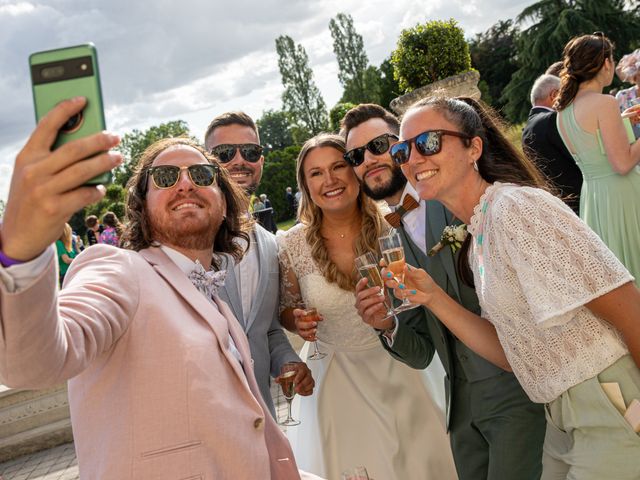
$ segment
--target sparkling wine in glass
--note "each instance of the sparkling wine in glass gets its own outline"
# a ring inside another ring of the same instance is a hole
[[[377,263],[376,258],[372,252],[367,252],[355,259],[355,264],[361,277],[367,279],[368,287],[372,287],[377,286],[381,288],[380,296],[385,297],[385,287]],[[394,316],[394,311],[388,305],[386,298],[383,304],[387,310],[384,319],[390,318]]]
[[[303,318],[308,321],[314,321],[318,322],[319,316],[316,307],[306,308],[303,306],[300,308],[304,309],[305,313]],[[320,351],[317,344],[317,339],[312,341],[314,352],[306,358],[309,360],[318,360],[324,358],[326,355],[326,353]]]
[[[341,474],[341,480],[371,480],[365,467],[359,466],[343,471]]]
[[[387,264],[387,269],[392,272],[396,280],[400,283],[404,283],[404,275],[405,259],[404,250],[400,236],[396,231],[392,231],[389,235],[379,238],[379,242],[382,254]],[[393,310],[397,313],[407,310],[419,307],[419,304],[411,304],[404,293],[402,293],[402,303]]]
[[[298,365],[294,362],[289,362],[282,365],[280,371],[280,381],[279,379],[283,394],[287,402],[287,418],[283,421],[278,423],[281,425],[290,426],[300,425],[301,421],[293,419],[291,412],[291,404],[295,394],[295,385],[294,381]]]

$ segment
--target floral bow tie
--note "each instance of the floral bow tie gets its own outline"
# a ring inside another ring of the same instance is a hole
[[[206,271],[200,262],[196,260],[194,269],[188,276],[189,279],[199,291],[209,298],[211,298],[217,294],[218,289],[224,285],[227,273],[226,270],[214,271]]]
[[[385,218],[388,223],[395,228],[399,228],[401,225],[401,219],[405,214],[419,206],[418,202],[410,195],[406,195],[403,200],[402,205],[398,206],[394,212],[385,215]]]

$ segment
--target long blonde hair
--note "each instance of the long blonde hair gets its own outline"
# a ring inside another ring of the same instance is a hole
[[[65,223],[62,233],[59,239],[63,244],[67,251],[72,251],[73,247],[72,228],[68,223]]]
[[[320,231],[323,218],[323,212],[311,199],[303,168],[306,157],[314,149],[324,147],[334,148],[343,154],[345,150],[345,141],[340,135],[321,133],[305,142],[297,159],[296,171],[298,184],[301,195],[299,210],[299,221],[306,226],[305,238],[311,249],[312,257],[327,281],[335,283],[344,290],[351,291],[355,290],[355,283],[353,275],[346,275],[338,270],[334,262],[330,259]],[[377,240],[385,228],[384,220],[375,202],[367,196],[360,190],[357,201],[358,209],[361,215],[361,229],[355,243],[355,257],[370,251],[380,253]]]

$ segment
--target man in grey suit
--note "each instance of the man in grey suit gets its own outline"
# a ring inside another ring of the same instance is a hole
[[[221,267],[229,272],[224,286],[220,291],[220,297],[229,304],[234,314],[242,326],[249,340],[256,378],[265,401],[275,418],[275,411],[270,392],[271,376],[278,377],[282,364],[289,362],[299,362],[295,380],[297,393],[301,395],[311,395],[314,383],[310,370],[300,359],[291,346],[279,322],[279,269],[275,236],[256,223],[247,253],[239,264],[234,265],[229,257],[223,258]],[[217,158],[230,175],[249,195],[253,195],[261,179],[264,161],[257,128],[253,120],[243,112],[227,112],[213,119],[205,133],[205,145]]]
[[[357,308],[366,323],[386,328],[380,332],[381,344],[395,358],[415,368],[426,368],[437,351],[446,372],[445,389],[447,398],[446,417],[454,459],[460,480],[531,480],[540,478],[542,451],[545,429],[545,419],[542,405],[533,404],[527,397],[514,375],[486,361],[463,344],[429,311],[423,308],[406,311],[398,316],[398,323],[393,318],[381,323],[384,311],[377,288],[367,288],[366,280],[357,284]],[[481,313],[474,289],[458,281],[454,255],[448,246],[431,258],[425,253],[440,240],[441,233],[446,226],[456,222],[441,203],[434,201],[421,201],[389,154],[389,146],[398,138],[399,122],[393,115],[377,105],[363,104],[349,111],[342,122],[347,148],[346,160],[352,165],[365,193],[377,200],[385,200],[389,206],[399,206],[396,227],[402,237],[407,263],[425,269],[448,294],[470,311]],[[417,202],[404,202],[410,194]]]

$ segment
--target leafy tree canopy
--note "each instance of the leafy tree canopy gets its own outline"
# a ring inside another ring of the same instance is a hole
[[[313,79],[313,73],[309,65],[308,57],[302,45],[296,45],[290,36],[283,35],[276,39],[276,49],[278,56],[278,64],[285,90],[282,97],[285,110],[296,123],[314,135],[326,129],[328,121],[326,105]]]

